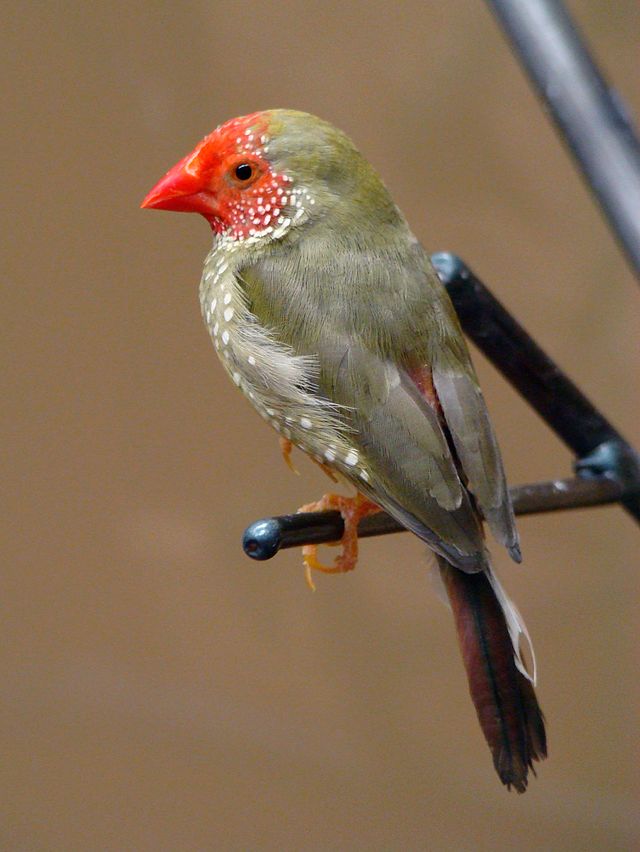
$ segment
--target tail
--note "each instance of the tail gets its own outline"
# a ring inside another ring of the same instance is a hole
[[[495,768],[503,784],[521,793],[526,790],[529,768],[536,775],[532,762],[546,757],[546,735],[543,715],[537,701],[532,682],[525,670],[517,646],[517,635],[524,631],[515,608],[509,601],[494,576],[488,573],[467,574],[450,565],[442,557],[438,557],[438,565],[452,608],[472,699],[486,740],[491,750]]]

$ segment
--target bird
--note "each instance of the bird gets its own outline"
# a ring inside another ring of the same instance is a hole
[[[211,226],[214,243],[206,258],[199,290],[201,312],[223,367],[264,420],[277,431],[287,463],[294,445],[318,463],[331,477],[355,485],[355,497],[329,493],[303,510],[338,509],[345,521],[341,552],[331,566],[319,562],[314,545],[302,549],[309,582],[313,571],[336,573],[352,570],[357,560],[357,523],[366,515],[384,509],[426,544],[433,553],[452,610],[471,697],[498,776],[506,787],[524,793],[535,761],[547,757],[545,721],[535,693],[535,658],[529,662],[520,646],[531,642],[524,622],[495,575],[485,537],[485,525],[516,562],[521,562],[519,539],[499,448],[456,312],[426,253],[378,174],[345,133],[318,117],[297,110],[269,109],[230,119],[209,133],[155,185],[142,202],[142,208],[201,213]]]

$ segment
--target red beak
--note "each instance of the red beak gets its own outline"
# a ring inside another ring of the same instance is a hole
[[[210,220],[216,216],[216,207],[215,198],[212,192],[208,190],[200,168],[198,158],[192,153],[181,160],[155,185],[141,203],[141,208],[200,213]]]

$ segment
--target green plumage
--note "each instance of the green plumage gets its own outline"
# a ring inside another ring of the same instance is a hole
[[[371,472],[369,484],[352,475],[358,487],[461,568],[474,571],[485,567],[484,544],[478,517],[465,486],[467,482],[498,539],[518,558],[518,541],[498,447],[455,312],[422,247],[417,242],[377,174],[344,135],[326,123],[303,114],[277,111],[270,124],[275,130],[269,156],[275,170],[284,172],[313,197],[315,204],[306,206],[304,226],[292,229],[283,239],[252,250],[236,272],[250,315],[294,353],[317,359],[317,398],[337,404],[353,444]],[[421,395],[410,374],[425,367],[431,368],[446,423]],[[307,436],[312,452],[322,457],[327,447]]]
[[[145,201],[146,206],[200,212],[208,218],[216,234],[200,286],[201,310],[225,370],[260,414],[285,438],[351,480],[359,490],[425,541],[436,554],[452,607],[472,698],[501,781],[523,792],[532,761],[546,756],[544,721],[518,647],[526,628],[492,572],[482,530],[485,518],[499,541],[519,560],[518,538],[498,447],[456,314],[427,257],[378,176],[345,135],[327,123],[303,113],[275,110],[231,120],[209,135],[155,187]],[[345,557],[338,570],[354,567]]]

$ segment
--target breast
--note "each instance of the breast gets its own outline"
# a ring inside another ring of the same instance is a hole
[[[366,482],[369,476],[366,463],[349,436],[349,428],[339,406],[318,394],[316,379],[319,367],[315,356],[297,354],[290,346],[278,340],[273,331],[262,325],[259,318],[249,311],[241,284],[236,276],[233,254],[218,250],[211,253],[206,262],[199,293],[202,314],[220,360],[226,372],[261,416],[279,433],[321,462],[330,464],[342,470],[351,478]]]

